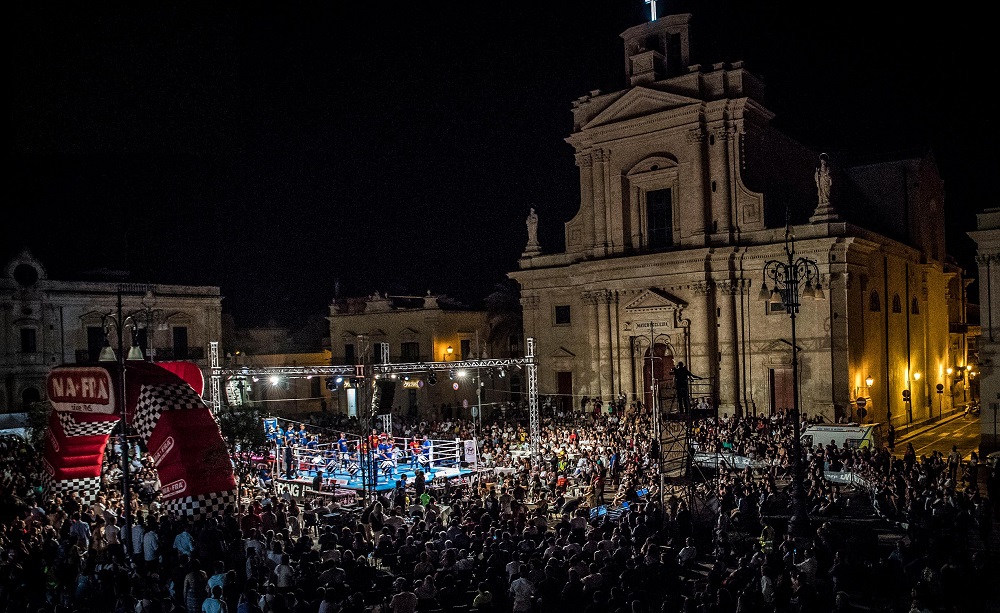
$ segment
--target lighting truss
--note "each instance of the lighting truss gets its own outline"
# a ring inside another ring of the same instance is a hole
[[[218,342],[212,341],[210,353],[211,359],[213,397],[211,401],[213,410],[217,413],[221,410],[221,394],[215,393],[224,377],[234,376],[263,378],[276,375],[288,378],[299,378],[315,376],[347,377],[366,376],[377,377],[397,375],[417,375],[463,369],[478,369],[523,367],[527,374],[530,434],[532,451],[537,453],[540,447],[540,430],[537,363],[535,355],[535,339],[528,336],[526,356],[522,358],[487,358],[453,361],[405,363],[383,363],[371,364],[366,367],[362,365],[271,366],[241,366],[233,368],[222,368],[219,363]]]

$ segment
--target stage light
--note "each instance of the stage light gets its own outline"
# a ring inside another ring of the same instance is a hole
[[[458,377],[462,378],[466,377],[468,373],[465,369],[459,369],[456,373]]]
[[[342,383],[343,381],[343,377],[341,376],[339,376],[335,378],[335,383],[338,385]]]
[[[269,381],[272,386],[276,386],[279,385],[280,381],[280,377],[276,375],[272,375],[269,379]]]

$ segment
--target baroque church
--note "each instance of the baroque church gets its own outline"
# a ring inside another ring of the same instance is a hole
[[[774,115],[764,106],[763,84],[739,62],[699,65],[691,62],[691,14],[679,14],[636,25],[623,33],[627,87],[609,94],[595,91],[572,102],[573,128],[568,138],[579,170],[580,209],[565,225],[565,251],[545,253],[537,240],[537,214],[528,219],[528,244],[512,277],[520,284],[525,335],[536,339],[540,391],[577,406],[584,397],[608,400],[624,397],[669,409],[674,401],[672,368],[681,361],[698,378],[691,391],[726,414],[766,415],[789,408],[797,391],[802,413],[826,419],[907,424],[948,412],[962,400],[967,356],[964,295],[968,280],[944,249],[944,187],[931,153],[863,165],[807,148],[769,125]],[[796,291],[781,273],[798,262]]]

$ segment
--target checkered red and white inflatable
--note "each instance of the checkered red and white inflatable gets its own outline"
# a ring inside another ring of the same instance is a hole
[[[94,499],[99,489],[102,461],[109,435],[121,417],[123,403],[128,421],[152,455],[161,486],[161,502],[165,508],[194,516],[206,516],[218,513],[236,500],[236,486],[231,462],[217,423],[200,394],[204,382],[196,364],[171,362],[166,368],[154,363],[136,361],[125,363],[125,391],[123,399],[117,392],[117,364],[76,367],[57,367],[50,372],[47,384],[48,397],[54,408],[50,421],[44,456],[49,491],[78,491],[84,500]]]

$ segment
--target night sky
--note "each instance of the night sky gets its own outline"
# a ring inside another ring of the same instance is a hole
[[[1,227],[3,260],[28,247],[55,278],[72,278],[97,269],[129,271],[129,281],[221,285],[225,308],[241,325],[292,324],[311,313],[324,314],[337,286],[341,295],[442,292],[472,303],[512,271],[526,240],[524,220],[530,207],[537,208],[543,249],[561,250],[563,225],[579,207],[578,176],[569,144],[571,101],[592,90],[614,91],[625,86],[621,31],[648,19],[649,7],[638,0],[596,3],[534,2],[336,3],[322,8],[291,3],[159,3],[113,10],[100,3],[72,9],[66,4],[18,3],[9,7],[11,135],[8,181],[13,188]],[[882,154],[930,147],[946,182],[949,251],[975,273],[970,239],[976,212],[1000,204],[998,134],[992,88],[993,22],[968,13],[919,12],[902,3],[872,9],[872,3],[773,3],[660,1],[659,13],[694,13],[693,61],[707,64],[740,60],[765,83],[775,125],[816,150]]]

